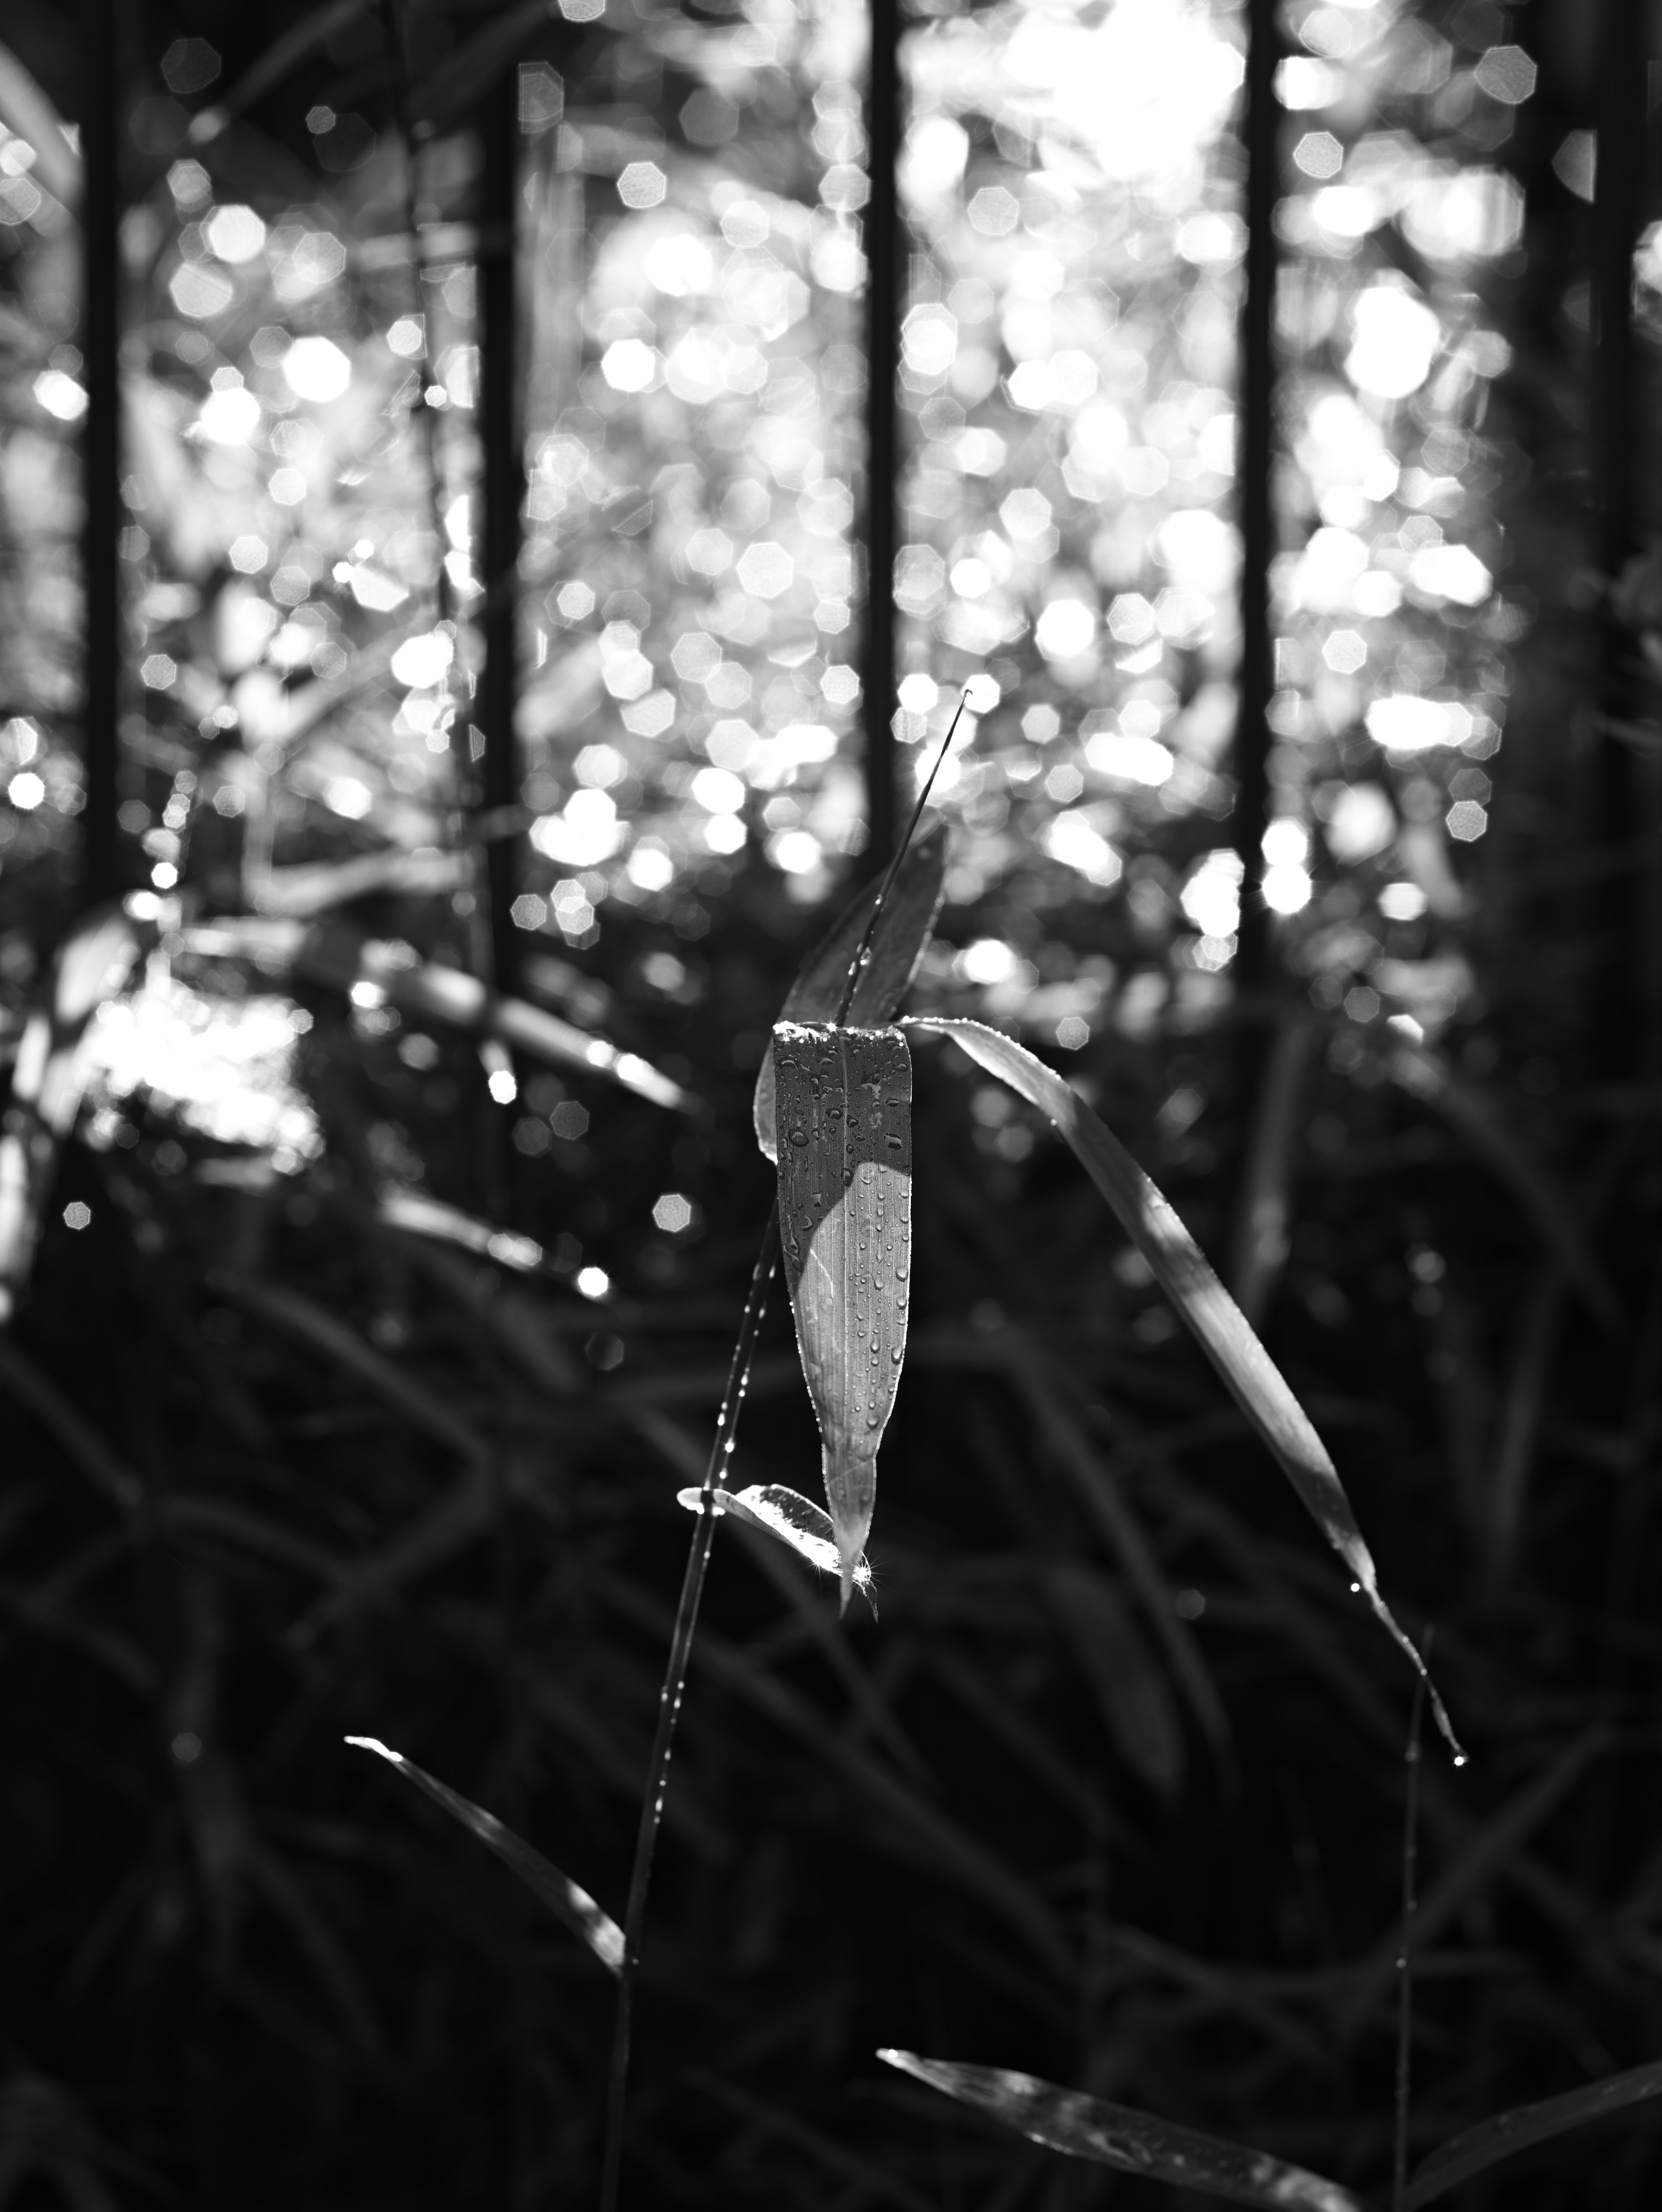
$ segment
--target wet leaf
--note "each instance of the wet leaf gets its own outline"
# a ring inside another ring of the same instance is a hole
[[[614,1974],[620,1972],[624,1949],[622,1929],[585,1891],[493,1816],[374,1737],[348,1735],[346,1743],[374,1753],[394,1766],[408,1780],[428,1795],[480,1840],[558,1917],[582,1938],[603,1965]]]
[[[948,1036],[974,1060],[1048,1115],[1077,1157],[1327,1538],[1346,1563],[1379,1620],[1423,1676],[1423,1663],[1379,1594],[1376,1568],[1329,1453],[1291,1390],[1170,1204],[1099,1119],[1058,1075],[1014,1041],[979,1023],[928,1016],[908,1020],[907,1030]],[[1438,1692],[1428,1684],[1438,1724],[1458,1759],[1464,1759]]]
[[[929,940],[942,898],[947,844],[946,824],[937,823],[910,846],[874,933],[872,943],[848,1010],[847,1022],[855,1027],[880,1027],[892,1022]],[[781,1008],[780,1020],[811,1023],[831,1021],[837,1014],[847,978],[880,890],[880,884],[856,896],[805,963]],[[769,1054],[758,1072],[752,1114],[758,1143],[767,1158],[776,1159],[774,1067]]]
[[[1513,2110],[1453,2137],[1428,2157],[1412,2177],[1403,2198],[1403,2212],[1413,2212],[1497,2162],[1524,2149],[1662,2094],[1662,2061],[1655,2061],[1592,2083],[1578,2090]]]
[[[882,2060],[1050,2148],[1154,2180],[1282,2212],[1362,2212],[1358,2198],[1337,2183],[1252,2149],[1009,2070],[923,2058],[903,2051],[886,2049],[877,2054]]]
[[[830,1516],[807,1498],[783,1485],[752,1486],[737,1493],[717,1488],[713,1494],[715,1512],[727,1512],[768,1534],[813,1566],[824,1571],[839,1572],[835,1529]],[[870,1565],[862,1553],[853,1566],[854,1586],[868,1591],[871,1580]],[[678,1502],[689,1510],[698,1510],[703,1492],[697,1487],[686,1487],[677,1493]]]
[[[894,1401],[904,1352],[910,1279],[911,1068],[906,1039],[898,1029],[871,1030],[782,1022],[775,1026],[773,1051],[781,1141],[778,1167],[780,1231],[801,1361],[821,1432],[823,1474],[840,1559],[843,1604],[845,1609],[873,1514],[877,1451]]]

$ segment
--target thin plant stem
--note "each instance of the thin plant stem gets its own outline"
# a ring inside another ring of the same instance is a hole
[[[1407,2181],[1408,2139],[1411,2088],[1412,1974],[1414,1923],[1417,1909],[1415,1876],[1422,1723],[1427,1686],[1423,1672],[1416,1680],[1405,1755],[1407,1774],[1402,1863],[1402,1931],[1397,1960],[1398,2008],[1391,2212],[1403,2212]],[[1422,1658],[1428,1666],[1434,1632],[1427,1631]]]
[[[764,1234],[735,1346],[714,1442],[704,1474],[667,1666],[636,1841],[624,1919],[624,1949],[620,1972],[611,2055],[600,2212],[614,2212],[618,2200],[635,1987],[654,1857],[667,1786],[675,1729],[684,1697],[693,1638],[717,1522],[715,1497],[734,1450],[738,1421],[753,1364],[756,1344],[781,1249],[776,1200]]]
[[[916,832],[928,799],[952,745],[969,699],[967,684],[961,695],[947,733],[918,796],[905,833],[888,867],[847,975],[834,1024],[843,1025],[869,956],[878,924]]]
[[[636,1984],[651,1875],[667,1792],[675,1732],[683,1702],[697,1618],[712,1551],[717,1516],[715,1499],[734,1449],[737,1426],[753,1364],[756,1344],[780,1254],[779,1212],[775,1199],[752,1278],[715,1436],[703,1477],[667,1663],[624,1920],[624,1938],[610,2061],[600,2212],[616,2212],[619,2196]],[[844,981],[836,1021],[843,1024],[874,938],[877,923],[916,832],[922,812],[968,702],[967,686],[917,799],[904,836],[891,863]]]

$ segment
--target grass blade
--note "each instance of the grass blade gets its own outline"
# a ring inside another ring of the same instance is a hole
[[[714,1493],[714,1510],[727,1513],[763,1531],[822,1571],[840,1571],[834,1527],[830,1515],[794,1490],[781,1485],[755,1485],[736,1493],[718,1488]],[[871,1581],[870,1565],[862,1553],[853,1566],[854,1586],[868,1592]],[[677,1501],[690,1510],[699,1510],[704,1493],[696,1486],[679,1491]]]
[[[923,2058],[903,2051],[886,2049],[877,2053],[882,2060],[1049,2148],[1149,2179],[1283,2212],[1362,2212],[1358,2200],[1339,2184],[1259,2152],[1011,2070]]]
[[[848,1006],[846,1021],[854,1027],[881,1028],[892,1022],[932,934],[943,893],[947,839],[946,824],[937,823],[910,848],[884,905]],[[881,889],[875,885],[855,897],[804,964],[785,1000],[779,1018],[786,1022],[821,1023],[834,1020]],[[758,1144],[767,1158],[776,1159],[775,1075],[770,1054],[758,1070],[752,1113]]]
[[[346,1743],[377,1754],[440,1805],[488,1848],[561,1920],[583,1940],[604,1966],[615,1975],[621,1972],[624,1949],[623,1930],[586,1892],[488,1812],[452,1790],[412,1762],[373,1737],[348,1735]]]
[[[1491,2166],[1528,2148],[1662,2094],[1662,2061],[1655,2061],[1586,2085],[1580,2089],[1506,2112],[1456,2136],[1432,2154],[1416,2172],[1403,2197],[1403,2212],[1414,2212]]]
[[[1379,1594],[1376,1568],[1330,1455],[1288,1386],[1170,1204],[1104,1124],[1058,1075],[1014,1041],[980,1024],[928,1016],[908,1020],[907,1030],[948,1036],[977,1064],[1047,1115],[1083,1165],[1329,1540],[1344,1560],[1379,1619],[1423,1678],[1424,1665]],[[1458,1761],[1464,1759],[1434,1686],[1427,1681],[1434,1714]]]
[[[905,1347],[910,1278],[911,1066],[902,1031],[780,1022],[774,1030],[774,1054],[779,1127],[785,1133],[778,1163],[779,1218],[786,1274],[803,1368],[822,1437],[822,1470],[840,1559],[843,1607],[846,1609],[874,1507],[877,1451],[895,1399]]]

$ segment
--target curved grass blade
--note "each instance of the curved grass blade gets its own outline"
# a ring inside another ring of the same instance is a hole
[[[612,1974],[620,1973],[625,1948],[623,1931],[586,1892],[488,1812],[472,1802],[375,1738],[349,1735],[344,1740],[349,1745],[372,1752],[394,1766],[401,1775],[428,1795],[491,1850],[554,1914],[582,1939]]]
[[[1391,1613],[1379,1589],[1376,1568],[1330,1455],[1292,1392],[1171,1205],[1100,1120],[1058,1075],[1014,1041],[982,1024],[941,1016],[909,1019],[907,1030],[948,1036],[978,1065],[1046,1114],[1077,1157],[1327,1538],[1346,1563],[1376,1615],[1426,1681],[1434,1714],[1458,1763],[1465,1758],[1417,1651]]]
[[[839,1556],[843,1607],[846,1610],[874,1506],[877,1451],[894,1401],[905,1348],[910,1277],[911,1070],[909,1048],[902,1031],[781,1022],[775,1026],[773,1054],[782,1141],[778,1165],[780,1232],[801,1358],[822,1438],[822,1471]]]
[[[1413,2212],[1501,2160],[1576,2128],[1662,2094],[1662,2061],[1656,2061],[1586,2085],[1582,2088],[1504,2113],[1450,2140],[1426,2160],[1411,2179],[1403,2199],[1403,2212]]]
[[[833,1522],[826,1512],[792,1489],[781,1485],[755,1485],[736,1493],[718,1488],[714,1493],[714,1510],[729,1513],[770,1535],[821,1571],[839,1572],[839,1563]],[[862,1553],[853,1566],[854,1586],[868,1594],[872,1577],[869,1563]],[[696,1486],[678,1491],[677,1502],[690,1510],[699,1510],[704,1493]]]
[[[845,1018],[850,1027],[880,1028],[892,1021],[930,939],[943,894],[947,842],[946,824],[935,823],[910,848],[884,904]],[[820,1023],[836,1020],[848,978],[882,887],[878,884],[861,893],[849,905],[805,963],[784,1001],[779,1018],[788,1022]],[[768,1159],[776,1160],[775,1073],[770,1054],[758,1070],[752,1116],[759,1146]]]
[[[1148,2179],[1280,2212],[1363,2212],[1358,2199],[1339,2184],[1263,2153],[1007,2069],[927,2059],[903,2051],[884,2048],[876,2055],[886,2063],[1052,2149]]]

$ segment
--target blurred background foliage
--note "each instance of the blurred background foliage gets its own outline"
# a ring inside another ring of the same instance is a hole
[[[1260,854],[1236,830],[1242,12],[1183,0],[912,0],[898,168],[905,230],[900,361],[866,346],[866,13],[850,0],[564,0],[235,9],[12,0],[0,52],[0,1005],[15,1061],[0,1200],[6,1896],[0,2199],[77,2207],[585,2203],[590,2200],[610,1992],[506,1877],[339,1740],[381,1736],[517,1826],[619,1910],[686,1522],[675,1489],[697,1479],[769,1181],[748,1133],[750,1085],[796,959],[868,869],[861,531],[871,380],[898,370],[896,719],[903,795],[974,678],[969,737],[943,774],[948,902],[913,1002],[1019,1033],[1066,1071],[1176,1200],[1331,1441],[1390,1591],[1438,1649],[1475,1758],[1426,1772],[1415,2140],[1662,2052],[1656,1705],[1656,672],[1661,586],[1649,445],[1619,454],[1631,539],[1612,553],[1594,246],[1612,219],[1597,172],[1617,3],[1294,1],[1282,18],[1269,818]],[[670,1797],[640,2043],[631,2203],[1062,2208],[1155,2200],[936,2111],[871,2051],[1018,2065],[1377,2185],[1388,2166],[1391,1978],[1408,1684],[1079,1177],[1034,1118],[976,1075],[920,1049],[913,1346],[871,1555],[881,1618],[838,1632],[825,1590],[742,1528],[723,1531]],[[114,105],[119,629],[89,638],[83,216],[100,85]],[[1662,2166],[1641,2120],[1472,2185],[1473,2206],[1652,2202]],[[741,1439],[746,1479],[812,1489],[814,1441],[785,1322],[770,1324]],[[1653,408],[1662,225],[1617,242],[1636,348],[1625,374],[1635,423]],[[113,777],[103,879],[86,856],[94,757]],[[1262,975],[1238,976],[1243,898],[1269,934]],[[94,726],[89,671],[113,655],[114,727]]]

